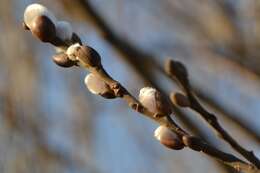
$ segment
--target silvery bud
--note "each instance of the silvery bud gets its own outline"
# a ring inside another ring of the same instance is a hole
[[[72,39],[72,35],[73,33],[72,28],[70,24],[71,23],[69,23],[65,21],[58,21],[56,25],[56,29],[57,37],[64,41],[70,40]]]
[[[25,9],[24,16],[24,27],[30,29],[33,35],[41,40],[41,41],[46,42],[50,42],[55,38],[56,34],[56,19],[54,15],[45,7],[39,4],[31,4]]]
[[[53,24],[56,25],[56,21],[57,21],[55,17],[52,13],[51,11],[50,11],[44,6],[40,4],[34,3],[36,4],[32,4],[26,7],[28,8],[25,9],[24,16],[24,23],[25,23],[27,27],[31,29],[32,26],[34,21],[36,18],[37,17],[44,16],[48,17]]]
[[[178,136],[179,135],[177,135],[166,127],[162,125],[160,126],[154,131],[154,135],[156,139],[160,141],[160,143],[164,145],[169,148],[176,150],[179,150],[184,148],[184,145]]]
[[[116,97],[114,93],[110,88],[109,85],[106,84],[103,80],[91,73],[89,74],[85,77],[85,81],[84,81],[86,86],[90,92],[97,95],[101,95],[102,97],[107,98],[109,99],[114,98]]]
[[[145,107],[151,112],[155,114],[156,116],[160,117],[170,115],[172,112],[171,106],[168,101],[165,97],[163,97],[161,93],[155,89],[150,87],[145,87],[140,90],[139,96],[139,100],[142,104]]]

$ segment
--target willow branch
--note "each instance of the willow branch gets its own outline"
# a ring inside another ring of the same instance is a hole
[[[190,108],[195,111],[216,131],[218,136],[231,145],[232,148],[239,153],[245,158],[252,163],[258,168],[260,168],[260,162],[258,158],[254,155],[253,151],[250,151],[241,146],[220,124],[216,116],[205,109],[199,102],[195,96],[190,85],[190,83],[188,77],[188,73],[185,66],[181,63],[176,61],[170,60],[169,59],[166,63],[165,70],[166,72],[173,80],[178,82],[181,86],[185,92],[186,95],[190,103]]]
[[[155,60],[154,56],[148,53],[142,51],[125,40],[121,39],[105,21],[96,11],[91,5],[89,1],[83,0],[76,0],[79,4],[79,8],[82,8],[82,14],[86,16],[91,19],[92,24],[96,27],[96,29],[102,33],[101,35],[120,53],[125,61],[141,76],[145,76],[145,83],[153,86],[161,91],[163,91],[159,85],[153,81],[152,75],[152,70],[157,69],[161,70],[162,69]],[[258,141],[260,140],[259,136],[253,129],[249,128],[243,123],[239,120],[233,122],[240,126],[242,129],[248,132],[248,134]],[[217,105],[216,105],[218,109],[222,112],[225,117],[232,120],[232,119],[236,120],[233,115],[232,115]],[[71,5],[70,1],[66,0],[61,0],[64,4],[68,3],[67,6],[69,6],[69,10],[71,10]],[[207,102],[213,103],[212,100],[207,99]],[[200,96],[203,93],[197,92]],[[146,60],[149,59],[149,61]]]
[[[113,43],[114,46],[115,44],[117,48],[122,50],[128,54],[132,55],[132,57],[140,57],[141,54],[141,57],[147,57],[147,55],[142,53],[140,53],[135,49],[132,47],[128,45],[126,47],[124,42],[118,38],[106,24],[98,14],[93,9],[88,2],[83,0],[79,0],[79,1],[85,8],[87,12],[88,10],[89,15],[93,18],[96,23],[96,24],[103,32],[105,37],[108,41]],[[247,160],[249,158],[252,162],[252,156],[248,156],[252,154],[248,154],[251,152],[244,152],[246,151],[242,149],[236,145],[232,145],[235,146],[246,156]],[[137,58],[132,58],[132,61],[131,59],[127,59],[130,61],[131,60],[130,64],[141,64],[135,62]],[[258,164],[256,160],[254,158],[253,160],[254,164]],[[226,138],[230,138],[229,137],[225,135]],[[122,44],[123,42],[124,44]]]
[[[89,46],[82,46],[80,38],[75,39],[75,32],[69,40],[65,40],[59,39],[58,35],[54,35],[55,33],[46,32],[46,31],[55,29],[54,26],[55,26],[50,19],[46,16],[38,16],[32,28],[26,27],[24,28],[31,30],[32,34],[36,37],[43,41],[50,43],[55,46],[62,47],[63,51],[53,57],[54,62],[58,65],[65,67],[79,66],[82,67],[88,71],[93,75],[97,77],[105,83],[113,93],[115,97],[123,99],[128,105],[132,109],[144,116],[158,123],[159,124],[169,128],[173,132],[177,134],[183,144],[184,145],[192,150],[205,153],[207,155],[217,159],[230,166],[238,171],[249,172],[255,172],[259,171],[254,165],[247,163],[233,155],[223,152],[212,146],[206,143],[206,142],[199,138],[191,135],[180,127],[168,114],[164,114],[157,116],[158,114],[150,111],[144,106],[124,87],[117,81],[112,78],[106,71],[102,65],[101,58],[97,51]]]
[[[85,64],[84,66],[88,71],[97,76],[109,85],[114,92],[116,96],[123,99],[127,103],[129,107],[143,115],[155,121],[161,125],[165,125],[174,132],[181,136],[186,147],[188,147],[195,151],[202,152],[212,157],[217,159],[239,171],[250,172],[258,170],[254,166],[247,163],[230,154],[225,153],[211,146],[205,142],[201,139],[190,135],[178,125],[168,116],[161,118],[156,117],[154,114],[147,109],[133,96],[128,92],[126,88],[122,86],[119,82],[115,80],[110,76],[108,74],[104,69],[102,65],[98,66],[89,66],[89,64]],[[84,58],[79,57],[80,62],[84,65]]]
[[[79,53],[77,55],[81,66],[93,74],[96,75],[106,83],[108,84],[111,89],[118,98],[122,98],[127,103],[129,107],[143,115],[153,120],[161,125],[164,125],[177,134],[181,137],[185,146],[195,151],[202,152],[212,157],[217,159],[239,171],[250,172],[256,172],[257,168],[252,165],[247,163],[232,155],[221,151],[208,144],[201,139],[190,135],[178,125],[168,116],[164,116],[163,118],[159,118],[147,109],[133,96],[128,92],[126,88],[122,86],[119,82],[113,79],[105,70],[101,64],[97,65],[89,64],[86,63],[86,57]]]
[[[222,114],[227,115],[223,117],[225,118],[232,123],[236,124],[237,125],[243,130],[258,143],[260,143],[260,133],[257,133],[253,127],[249,125],[244,121],[242,119],[235,117],[237,116],[232,115],[232,112],[228,110],[223,106],[208,95],[207,95],[200,91],[201,90],[197,88],[193,88],[194,91],[200,99],[210,105],[210,107],[211,107],[217,110],[222,116]]]

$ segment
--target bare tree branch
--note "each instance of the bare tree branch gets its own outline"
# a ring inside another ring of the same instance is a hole
[[[145,76],[145,83],[151,85],[160,90],[163,91],[159,85],[154,82],[152,74],[153,74],[153,70],[157,69],[163,72],[163,70],[158,64],[155,60],[154,56],[148,53],[142,51],[131,44],[125,40],[122,39],[118,36],[95,10],[88,1],[82,0],[78,0],[80,7],[84,8],[83,13],[92,20],[91,21],[102,34],[101,35],[121,54],[125,61],[131,65],[136,72],[142,76]],[[237,124],[251,136],[257,141],[259,141],[259,136],[253,129],[249,129],[247,125],[243,123],[238,119],[236,120],[238,121],[233,121]],[[234,119],[235,120],[235,116],[231,114],[215,104],[219,110],[221,110],[224,116],[230,119]],[[214,100],[207,98],[208,103],[214,103]],[[203,92],[198,92],[197,91],[198,95],[203,95]],[[62,2],[66,3],[66,0],[62,0]],[[149,61],[145,60],[149,59]],[[198,91],[200,90],[195,90]]]
[[[156,113],[150,111],[144,106],[134,97],[128,92],[128,90],[110,76],[103,67],[101,62],[101,58],[99,54],[92,48],[88,46],[82,46],[79,39],[79,44],[73,46],[74,40],[67,40],[63,42],[60,39],[57,45],[57,34],[56,37],[47,38],[47,41],[55,46],[62,46],[67,52],[63,52],[63,54],[68,56],[70,61],[74,61],[75,65],[79,65],[87,70],[97,77],[109,86],[110,90],[113,91],[115,97],[123,99],[127,103],[129,107],[143,115],[155,121],[161,125],[168,127],[171,131],[175,133],[181,138],[184,145],[192,150],[205,153],[207,155],[217,159],[239,171],[248,172],[260,172],[255,166],[245,162],[233,155],[223,152],[212,146],[208,144],[200,138],[192,136],[187,132],[180,127],[169,115],[165,114],[160,114],[160,116]],[[40,22],[33,25],[35,30],[30,30],[34,35],[42,40],[42,35],[45,40],[48,35],[44,35],[47,27],[52,27],[51,21],[48,17],[44,16],[39,16]],[[184,72],[183,76],[183,68],[177,68],[177,71],[174,69],[177,74],[182,74],[181,76],[179,75],[178,81],[182,84],[188,86],[188,81]],[[68,50],[72,51],[72,54],[68,53]],[[43,26],[42,22],[46,22]],[[37,31],[37,33],[34,32]]]
[[[185,67],[182,63],[176,61],[170,60],[169,59],[166,63],[165,68],[166,73],[174,80],[178,82],[184,90],[190,103],[190,108],[195,111],[198,112],[201,117],[215,130],[216,130],[218,136],[231,145],[234,150],[235,150],[243,156],[257,167],[260,168],[260,162],[258,158],[254,155],[253,151],[249,151],[244,148],[219,124],[217,117],[213,114],[207,111],[199,102],[193,93],[188,77],[188,73]]]
[[[239,125],[239,127],[243,130],[257,142],[260,143],[260,134],[258,134],[252,126],[250,126],[244,121],[239,118],[235,117],[232,112],[228,110],[223,106],[219,104],[219,103],[209,96],[200,91],[200,89],[196,88],[193,87],[195,92],[200,99],[202,99],[202,101],[204,101],[212,107],[221,113],[226,118],[231,122],[235,124]]]

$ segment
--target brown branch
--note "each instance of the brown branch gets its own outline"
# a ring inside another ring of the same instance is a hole
[[[98,77],[109,86],[109,87],[113,92],[116,97],[121,98],[128,103],[129,107],[143,115],[153,120],[161,125],[168,127],[171,131],[175,133],[181,138],[184,145],[189,148],[195,151],[202,152],[212,157],[217,159],[230,166],[238,171],[249,172],[256,172],[259,170],[255,166],[245,162],[233,155],[223,152],[212,146],[208,144],[200,138],[192,136],[184,130],[176,123],[173,120],[169,115],[155,116],[158,114],[151,112],[145,107],[134,97],[128,92],[126,88],[122,86],[119,82],[115,80],[106,72],[101,63],[101,59],[98,53],[92,48],[88,46],[78,46],[74,51],[73,55],[77,59],[70,59],[70,61],[75,61],[79,65]],[[64,46],[59,43],[59,46],[63,46],[64,48],[68,48],[68,42],[64,42]],[[49,43],[56,45],[51,38]],[[40,28],[44,31],[45,28]]]
[[[84,9],[83,13],[89,17],[96,28],[97,30],[101,31],[103,38],[109,42],[118,52],[121,56],[135,71],[143,80],[147,85],[152,86],[158,89],[166,96],[167,94],[163,92],[163,91],[160,86],[156,84],[151,76],[151,72],[146,70],[148,69],[144,64],[149,61],[145,61],[145,59],[149,59],[150,64],[147,65],[150,66],[158,66],[156,62],[154,62],[155,57],[154,57],[150,54],[145,53],[138,49],[134,46],[119,37],[114,32],[110,27],[96,11],[91,5],[88,1],[83,0],[79,0],[80,5],[84,8]],[[204,136],[203,135],[199,129],[195,125],[190,122],[188,118],[184,118],[187,116],[182,112],[180,111],[178,107],[172,105],[175,114],[180,120],[182,122],[189,127],[193,131],[200,136]],[[232,172],[231,170],[227,170],[227,172]],[[69,6],[69,11],[71,8],[71,6]],[[222,167],[224,165],[220,163]],[[63,2],[67,2],[65,1],[63,0]],[[225,169],[227,169],[226,166]]]
[[[116,49],[127,63],[132,66],[135,71],[141,76],[145,76],[144,82],[149,85],[153,86],[163,92],[159,84],[155,83],[152,76],[151,76],[153,72],[156,68],[162,71],[161,68],[155,60],[155,57],[152,55],[142,51],[133,45],[126,41],[120,38],[96,11],[91,5],[90,2],[83,0],[78,0],[79,6],[81,8],[83,8],[82,13],[86,16],[91,19],[92,24],[96,27],[96,29],[102,33],[101,35]],[[243,123],[239,120],[236,121],[232,121],[241,127],[246,131],[258,141],[260,139],[258,134],[254,130],[249,128]],[[216,105],[218,109],[219,109],[223,112],[225,117],[236,120],[232,114],[228,113],[220,107]],[[66,0],[61,0],[65,5],[69,6],[69,10],[71,10],[71,2]],[[203,93],[197,92],[200,96]],[[212,101],[208,100],[207,101],[212,103]],[[145,60],[149,59],[149,61]]]
[[[175,109],[177,110],[174,110],[174,116],[184,125],[186,129],[192,132],[196,136],[200,136],[201,139],[210,145],[216,147],[215,143],[212,141],[208,139],[207,140],[207,135],[206,135],[204,130],[203,130],[199,127],[193,122],[191,121],[187,115],[180,110],[179,109]],[[223,163],[218,161],[214,161],[214,163],[218,166],[219,166],[222,171],[221,172],[233,173],[236,172],[235,170]]]
[[[202,152],[212,157],[217,159],[239,171],[250,172],[256,172],[257,168],[252,165],[245,162],[234,156],[230,154],[225,153],[211,146],[199,138],[190,135],[179,126],[168,116],[158,117],[152,112],[147,109],[134,97],[118,82],[111,77],[104,69],[101,63],[100,56],[95,52],[86,52],[86,50],[94,51],[94,49],[86,49],[85,46],[80,46],[80,48],[76,50],[75,54],[78,58],[77,60],[80,65],[93,74],[97,76],[102,80],[109,85],[110,89],[114,92],[115,96],[121,98],[128,103],[129,107],[147,117],[155,121],[161,125],[165,125],[166,126],[181,137],[184,144],[191,149],[195,151]]]
[[[117,50],[125,56],[128,63],[135,67],[136,71],[148,77],[149,83],[153,83],[150,77],[149,77],[151,73],[147,72],[147,70],[143,68],[144,66],[143,67],[144,58],[150,57],[152,57],[148,59],[154,59],[151,55],[147,54],[144,53],[134,47],[123,40],[122,40],[116,35],[114,33],[110,27],[104,21],[101,16],[99,16],[96,12],[91,6],[88,1],[80,0],[79,0],[80,4],[86,9],[84,11],[86,15],[92,19],[93,20],[91,20],[94,24],[102,33],[105,39],[113,45],[114,45]],[[138,62],[142,59],[142,63]],[[142,64],[142,66],[139,65]]]
[[[198,97],[208,104],[216,110],[222,114],[226,116],[223,117],[225,118],[232,123],[233,123],[239,126],[243,130],[257,142],[260,143],[260,134],[256,132],[254,128],[246,123],[246,122],[235,116],[234,116],[232,112],[228,110],[223,106],[208,95],[205,94],[197,88],[194,88],[194,90]]]
[[[202,152],[212,157],[217,159],[239,171],[249,172],[253,172],[258,170],[252,165],[248,164],[245,162],[230,154],[225,153],[208,144],[201,139],[190,135],[179,126],[168,116],[161,118],[156,117],[154,113],[151,112],[147,109],[134,97],[118,82],[108,75],[108,74],[100,63],[98,66],[91,66],[90,64],[86,64],[85,58],[79,49],[79,53],[76,53],[81,63],[88,71],[97,76],[109,85],[114,92],[116,96],[121,98],[128,103],[129,107],[140,113],[145,116],[155,121],[161,125],[165,125],[174,132],[178,134],[183,139],[183,143],[192,150]]]
[[[141,74],[142,76],[146,76],[146,78],[144,82],[147,84],[151,84],[160,90],[160,86],[153,82],[153,78],[151,75],[151,71],[146,70],[151,66],[152,63],[156,67],[155,58],[150,54],[137,49],[136,47],[118,36],[102,17],[96,11],[91,5],[89,1],[81,0],[77,0],[72,4],[78,3],[79,8],[83,9],[82,11],[82,15],[85,15],[86,18],[90,19],[89,21],[92,23],[96,30],[97,31],[99,31],[101,36],[109,43],[113,46],[117,52],[118,53],[124,57],[126,57],[122,60],[124,60],[130,65],[136,68],[133,68],[137,74]],[[67,4],[69,6],[69,10],[71,10],[71,1],[67,0],[62,0],[62,1],[66,7]]]
[[[217,117],[213,114],[207,111],[199,102],[195,96],[190,85],[190,83],[188,77],[188,73],[185,67],[182,63],[176,61],[170,60],[166,61],[165,70],[166,72],[173,80],[178,82],[184,90],[190,103],[190,108],[195,111],[198,112],[201,117],[216,131],[218,136],[231,145],[231,147],[243,156],[249,161],[254,164],[257,168],[260,168],[260,162],[258,158],[254,155],[253,151],[249,151],[243,147],[219,124]]]

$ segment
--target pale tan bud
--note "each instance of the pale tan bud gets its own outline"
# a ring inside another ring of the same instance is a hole
[[[162,125],[160,126],[154,131],[154,135],[156,139],[160,141],[160,143],[164,145],[169,148],[176,150],[184,149],[183,148],[184,146],[182,142],[178,136],[179,135],[177,135],[166,127]]]
[[[57,37],[64,41],[70,40],[72,39],[72,35],[73,33],[72,28],[70,24],[71,23],[69,23],[65,21],[58,21],[56,25],[56,29]]]
[[[188,98],[184,95],[180,93],[176,92],[178,93],[171,93],[170,98],[173,103],[174,104],[181,107],[188,107],[190,106],[190,102]]]
[[[84,81],[86,86],[90,92],[97,95],[101,95],[103,97],[107,98],[111,99],[109,98],[114,98],[116,97],[114,93],[110,88],[109,85],[106,84],[103,80],[91,73],[89,74],[85,77],[85,81]]]
[[[171,114],[172,112],[171,106],[170,105],[167,99],[162,96],[160,92],[153,88],[149,87],[145,87],[141,89],[139,95],[139,100],[142,104],[145,107],[151,112],[160,117],[161,116],[166,116]]]

